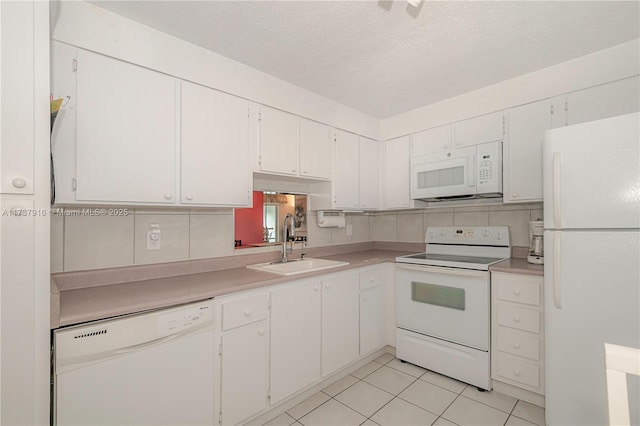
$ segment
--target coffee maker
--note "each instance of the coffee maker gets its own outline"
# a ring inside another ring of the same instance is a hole
[[[539,264],[543,264],[543,236],[544,228],[543,221],[539,220],[535,221],[529,221],[529,253],[527,259],[528,263]]]

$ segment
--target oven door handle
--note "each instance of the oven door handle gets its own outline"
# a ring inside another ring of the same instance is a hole
[[[408,270],[412,271],[421,272],[427,272],[448,275],[462,276],[477,277],[487,277],[490,271],[477,270],[473,270],[457,268],[452,268],[437,266],[423,265],[419,265],[400,263],[396,263],[396,269]]]

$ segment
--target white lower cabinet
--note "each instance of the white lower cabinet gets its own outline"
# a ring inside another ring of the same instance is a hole
[[[322,280],[322,377],[326,376],[345,366],[359,357],[359,279],[357,271]]]
[[[315,382],[320,379],[321,329],[321,302],[320,281],[314,280],[297,282],[277,287],[279,288],[270,292],[271,302],[270,318],[271,322],[270,381],[270,403],[274,404]]]
[[[220,298],[215,305],[221,327],[219,341],[219,360],[220,374],[217,389],[219,389],[218,411],[220,425],[234,425],[267,408],[269,331],[267,315],[268,294],[265,292],[241,297]]]
[[[386,313],[384,299],[388,277],[386,265],[376,265],[277,285],[264,289],[216,298],[216,341],[219,346],[215,380],[217,393],[215,398],[216,410],[221,425],[235,425],[265,412],[271,407],[320,382],[324,378],[386,345],[385,336]]]
[[[383,271],[381,267],[363,271],[359,273],[360,300],[359,301],[359,352],[360,356],[365,355],[384,346],[385,328],[385,313],[383,303]]]
[[[492,272],[492,356],[492,379],[540,395],[544,395],[544,348],[542,292],[543,288],[543,277],[526,275]]]

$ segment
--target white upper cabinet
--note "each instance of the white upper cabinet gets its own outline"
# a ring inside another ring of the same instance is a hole
[[[466,120],[454,123],[454,147],[458,148],[476,145],[490,142],[503,140],[504,134],[504,116],[502,110],[497,112],[476,117]]]
[[[382,190],[384,195],[384,207],[388,209],[399,209],[411,207],[410,192],[410,139],[408,135],[403,137],[383,142]]]
[[[133,202],[174,204],[176,200],[176,80],[163,74],[80,49],[77,54],[77,179],[76,200],[88,202]]]
[[[552,125],[551,100],[548,99],[516,107],[508,110],[508,136],[504,145],[504,202],[526,202],[539,201],[543,199],[542,184],[542,141],[546,130],[550,129]]]
[[[359,202],[358,207],[361,209],[378,209],[380,204],[380,143],[371,139],[360,137],[359,148],[360,146],[359,161]]]
[[[357,209],[359,204],[359,137],[357,135],[339,130],[336,130],[334,143],[335,159],[335,171],[333,179],[332,204],[332,208],[341,209]]]
[[[331,135],[330,128],[323,124],[302,118],[300,118],[299,125],[300,155],[300,176],[305,177],[328,180],[331,176],[332,146],[330,137]]]
[[[568,125],[576,124],[610,117],[640,111],[640,77],[636,76],[570,93],[567,96],[567,109],[568,115],[567,119]]]
[[[186,204],[197,204],[227,206],[246,206],[251,205],[252,182],[249,167],[249,118],[247,101],[212,89],[182,81],[181,103],[181,203]]]
[[[259,106],[259,167],[260,171],[288,175],[298,175],[299,141],[298,118],[297,116],[265,106]]]
[[[2,41],[1,82],[0,93],[2,106],[0,119],[2,143],[0,149],[1,192],[7,194],[34,194],[34,44],[34,4],[30,2],[2,2],[2,9],[0,29],[0,37]],[[38,102],[45,102],[40,98]]]
[[[453,126],[450,124],[442,126],[416,133],[411,136],[411,156],[419,156],[450,150],[452,149],[453,141],[452,136]]]

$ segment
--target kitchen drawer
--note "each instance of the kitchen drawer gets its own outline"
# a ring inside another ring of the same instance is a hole
[[[496,332],[496,338],[498,350],[525,357],[537,361],[540,359],[540,341],[538,335],[531,335],[512,330],[507,328],[498,326]]]
[[[360,290],[362,290],[377,286],[381,284],[380,280],[381,273],[380,269],[376,268],[371,270],[364,271],[359,273],[359,285]]]
[[[222,303],[222,329],[227,330],[255,322],[261,320],[266,319],[267,315],[268,294],[262,294],[260,295],[233,300]]]
[[[510,306],[502,304],[498,304],[497,311],[497,321],[498,325],[509,327],[536,333],[540,333],[540,312],[533,310]]]
[[[500,352],[496,354],[497,358],[497,375],[507,379],[511,380],[531,386],[538,389],[540,385],[540,369],[538,363]]]
[[[496,290],[497,298],[503,300],[520,303],[538,306],[540,305],[541,294],[541,289],[540,280],[536,278],[532,280],[526,278],[529,277],[516,277],[507,279],[499,276],[494,279]]]

